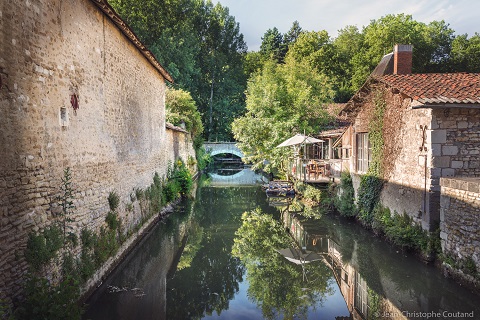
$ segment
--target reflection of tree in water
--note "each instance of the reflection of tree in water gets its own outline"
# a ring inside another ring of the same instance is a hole
[[[229,302],[239,290],[239,283],[243,280],[244,268],[239,259],[229,254],[232,250],[234,234],[240,223],[238,218],[248,203],[254,203],[258,195],[256,188],[205,188],[200,189],[201,194],[197,195],[198,205],[194,209],[194,214],[199,224],[188,230],[188,239],[174,277],[168,280],[167,287],[167,319],[199,319],[214,312],[218,314],[229,308]]]
[[[283,314],[284,319],[289,319],[302,317],[307,318],[308,308],[321,305],[327,295],[334,294],[332,285],[334,281],[327,266],[319,261],[308,263],[303,266],[294,264],[283,258],[276,250],[292,246],[292,241],[279,222],[260,210],[254,210],[249,212],[245,212],[242,217],[243,223],[237,232],[233,249],[233,254],[239,257],[246,266],[249,284],[248,295],[250,299],[259,305],[266,319],[274,319]]]
[[[177,271],[187,268],[191,266],[193,259],[202,246],[203,232],[203,228],[199,226],[198,222],[194,222],[189,230],[188,238],[184,247],[180,260],[177,265]]]

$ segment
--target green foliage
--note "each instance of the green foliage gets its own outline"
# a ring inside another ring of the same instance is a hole
[[[480,280],[480,269],[479,271],[475,262],[471,256],[468,256],[461,258],[454,254],[450,252],[442,252],[442,258],[443,262],[449,265],[455,269],[460,270],[464,273],[473,277],[477,280]]]
[[[385,208],[378,204],[374,209],[372,227],[377,233],[383,233],[388,240],[394,244],[404,249],[409,249],[424,253],[426,255],[439,253],[436,244],[439,240],[439,233],[437,232],[429,233],[422,229],[421,225],[414,223],[413,219],[405,213],[401,214],[392,214],[388,208]]]
[[[144,195],[144,191],[140,188],[135,188],[134,192],[135,194],[136,199],[139,200],[143,199],[145,194]]]
[[[163,195],[166,203],[168,203],[176,199],[180,193],[181,188],[178,182],[174,180],[169,180],[164,186],[162,192]]]
[[[53,259],[58,256],[58,252],[63,246],[64,242],[61,229],[57,225],[53,225],[46,228],[41,233],[35,234],[30,232],[25,251],[25,257],[27,262],[34,272],[39,271]]]
[[[80,286],[78,280],[67,274],[58,285],[52,285],[47,279],[35,276],[31,276],[26,280],[25,295],[25,300],[16,313],[19,319],[81,319],[82,309],[78,303],[80,296]]]
[[[291,57],[287,57],[284,65],[276,64],[271,61],[267,62],[259,72],[254,74],[248,83],[247,92],[247,113],[233,122],[232,127],[235,139],[239,142],[238,147],[243,151],[245,162],[253,164],[254,169],[261,168],[268,172],[274,172],[277,168],[282,169],[283,163],[289,156],[284,148],[276,148],[282,141],[299,132],[310,134],[317,132],[329,121],[329,116],[323,107],[324,103],[331,101],[332,92],[325,76],[318,74],[314,68],[305,61],[298,61]]]
[[[68,166],[64,171],[64,174],[61,180],[62,183],[60,188],[61,190],[61,194],[58,198],[59,204],[62,209],[60,216],[60,224],[62,228],[63,235],[63,246],[71,245],[72,247],[76,246],[76,236],[72,230],[74,229],[70,224],[74,222],[73,215],[73,211],[75,208],[74,203],[73,205],[74,194],[71,170]]]
[[[362,176],[358,193],[357,205],[359,210],[359,217],[362,222],[370,227],[373,222],[374,210],[379,201],[384,182],[383,181],[383,149],[384,145],[383,126],[383,116],[385,111],[386,105],[385,99],[382,92],[379,90],[374,93],[374,108],[369,124],[368,140],[371,147],[371,162],[370,162],[367,174]]]
[[[371,226],[373,219],[373,211],[375,207],[378,203],[380,198],[381,191],[383,187],[383,180],[375,176],[368,174],[364,174],[366,175],[361,176],[360,186],[358,192],[358,197],[356,202],[359,212],[359,217],[362,222],[367,226]]]
[[[116,211],[117,207],[118,208],[120,201],[118,194],[114,191],[113,191],[109,193],[108,199],[109,207],[112,212]]]
[[[190,93],[197,106],[202,117],[205,138],[212,141],[219,140],[229,141],[231,137],[230,122],[244,111],[244,93],[246,85],[246,79],[243,69],[243,56],[247,50],[243,37],[239,30],[239,26],[227,8],[209,1],[183,0],[170,1],[166,3],[153,0],[145,0],[140,3],[136,0],[111,0],[109,2],[133,29],[140,38],[154,54],[159,61],[174,78],[176,86]]]
[[[105,219],[106,222],[110,230],[116,231],[120,228],[121,222],[119,218],[117,213],[113,211],[109,211]]]
[[[310,185],[307,185],[305,190],[303,193],[303,195],[304,199],[317,205],[321,203],[324,198],[324,194],[323,194],[322,190],[321,190]]]
[[[203,171],[205,169],[209,166],[209,164],[213,162],[213,158],[212,158],[210,153],[207,152],[203,146],[202,146],[197,149],[196,148],[196,153],[197,167],[199,171]]]
[[[475,262],[471,256],[469,256],[465,258],[463,262],[462,269],[468,274],[473,276],[477,276],[477,268]]]
[[[452,69],[456,70],[472,72],[476,73],[480,72],[480,34],[476,32],[470,39],[466,34],[457,36],[452,42],[451,59],[453,64]]]
[[[94,259],[97,266],[102,265],[108,258],[116,253],[120,245],[118,244],[115,230],[107,229],[102,227],[98,236],[97,236],[94,248]]]
[[[341,175],[341,192],[339,196],[335,198],[335,206],[341,215],[347,217],[354,217],[357,213],[357,209],[355,205],[355,197],[353,183],[352,178],[349,172],[344,171]]]
[[[183,195],[185,195],[189,194],[193,185],[193,181],[192,176],[190,172],[184,162],[180,159],[175,162],[173,177],[173,181],[174,179],[178,183],[180,188],[179,192]]]
[[[185,129],[191,133],[193,139],[202,134],[204,130],[200,114],[194,101],[190,93],[184,90],[180,89],[169,88],[166,92],[165,102],[166,106],[166,120],[175,125],[179,126],[183,123],[185,125]]]

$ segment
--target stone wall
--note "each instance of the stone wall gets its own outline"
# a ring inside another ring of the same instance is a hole
[[[480,273],[480,178],[460,178],[441,178],[441,209],[440,213],[441,217],[441,232],[442,248],[443,252],[458,261],[461,261],[470,258],[475,262],[477,269]]]
[[[18,1],[3,1],[0,6],[0,245],[0,300],[18,293],[22,283],[21,275],[28,269],[22,256],[28,233],[37,231],[54,222],[59,209],[57,201],[64,169],[70,166],[73,177],[75,215],[74,230],[78,232],[85,227],[96,231],[102,226],[109,207],[107,199],[110,192],[115,191],[120,197],[119,215],[126,225],[134,224],[138,217],[126,209],[134,188],[145,188],[151,184],[155,171],[162,177],[166,173],[168,164],[178,157],[186,158],[194,153],[187,134],[176,128],[166,130],[164,100],[166,86],[164,78],[132,41],[101,11],[89,0],[22,0]],[[78,109],[73,108],[78,100]]]
[[[434,116],[432,123],[432,128],[436,132],[432,137],[432,142],[433,164],[438,170],[437,176],[447,177],[451,176],[474,177],[480,177],[480,110],[475,108],[470,109],[466,108],[446,108],[432,111]]]
[[[352,139],[353,153],[351,160],[350,167],[354,169],[352,173],[356,172],[356,134],[362,132],[368,132],[374,108],[374,96],[378,90],[382,90],[383,98],[387,103],[384,114],[383,132],[384,146],[382,163],[385,182],[381,195],[381,203],[392,211],[400,214],[405,212],[426,229],[432,228],[434,220],[438,220],[438,206],[439,200],[435,198],[435,192],[439,193],[438,178],[436,182],[433,177],[434,171],[431,165],[431,152],[430,132],[432,115],[430,109],[411,109],[410,100],[399,93],[394,93],[390,88],[386,88],[381,85],[375,85],[365,97],[353,125],[354,130]],[[356,197],[360,184],[360,177],[360,173],[352,174]],[[419,150],[423,142],[423,127],[427,127],[424,146],[428,149]]]

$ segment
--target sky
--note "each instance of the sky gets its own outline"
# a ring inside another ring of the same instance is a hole
[[[466,33],[469,37],[480,31],[480,0],[475,0],[213,0],[213,4],[218,2],[223,6],[229,8],[229,12],[240,25],[240,31],[244,36],[249,51],[258,51],[261,43],[261,39],[267,30],[276,27],[282,34],[288,32],[294,21],[298,21],[302,29],[308,31],[315,31],[326,30],[331,37],[335,38],[339,30],[350,25],[357,26],[360,30],[369,24],[371,20],[376,20],[388,14],[398,14],[402,13],[411,15],[414,20],[428,24],[435,20],[443,20],[450,25],[457,35]]]

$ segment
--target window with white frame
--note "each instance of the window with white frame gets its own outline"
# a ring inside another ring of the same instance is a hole
[[[356,135],[357,148],[357,172],[364,173],[366,173],[368,169],[371,159],[371,149],[370,144],[368,138],[368,133],[360,133]]]

